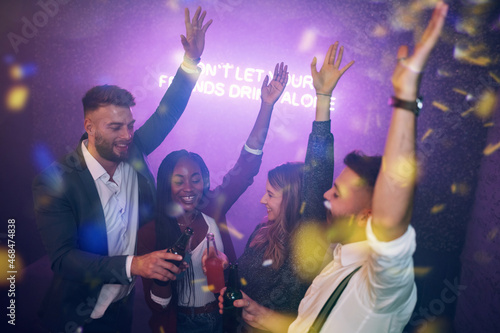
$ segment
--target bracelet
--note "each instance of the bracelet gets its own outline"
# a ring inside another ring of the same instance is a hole
[[[317,95],[326,96],[331,98],[332,96],[327,94],[317,93],[315,94]]]

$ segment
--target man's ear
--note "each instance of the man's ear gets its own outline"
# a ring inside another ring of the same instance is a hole
[[[91,119],[87,117],[84,120],[84,126],[85,130],[87,133],[89,137],[94,135],[95,127]]]

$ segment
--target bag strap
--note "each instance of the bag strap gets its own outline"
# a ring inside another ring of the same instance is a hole
[[[308,331],[308,333],[319,333],[336,303],[352,277],[361,267],[361,266],[357,268],[346,277],[344,278],[331,295],[319,313],[315,320],[313,324]]]

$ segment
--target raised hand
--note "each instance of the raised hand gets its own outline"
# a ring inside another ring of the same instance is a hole
[[[441,1],[437,3],[429,23],[419,42],[416,44],[414,53],[408,58],[408,46],[401,46],[398,51],[397,56],[398,63],[392,77],[392,83],[394,88],[395,96],[401,99],[411,101],[416,99],[418,90],[419,77],[432,50],[437,42],[443,27],[445,19],[448,9],[448,5]]]
[[[338,81],[341,77],[354,63],[354,61],[349,62],[348,64],[339,70],[343,54],[343,46],[341,46],[337,57],[337,51],[339,43],[337,42],[330,46],[325,57],[324,62],[319,72],[317,70],[316,66],[318,58],[314,57],[311,65],[311,73],[313,80],[313,84],[317,94],[331,95]]]
[[[261,89],[261,98],[263,103],[274,105],[279,98],[283,92],[288,80],[288,66],[281,62],[281,64],[276,64],[273,76],[273,78],[269,84],[269,77],[267,74],[264,80]]]
[[[202,54],[204,49],[205,39],[205,35],[207,30],[214,20],[210,19],[204,26],[203,23],[206,15],[206,11],[201,12],[201,7],[198,7],[191,22],[190,17],[189,9],[185,8],[185,15],[186,35],[181,35],[181,42],[185,51],[185,55],[192,60],[196,60],[200,58]]]

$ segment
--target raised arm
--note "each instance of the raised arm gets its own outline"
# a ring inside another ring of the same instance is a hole
[[[267,136],[271,117],[274,105],[282,94],[288,81],[288,67],[283,62],[280,64],[276,64],[274,72],[273,79],[269,83],[269,76],[266,75],[261,88],[261,106],[255,123],[246,143],[249,148],[258,150],[262,150]]]
[[[418,92],[421,72],[431,51],[437,42],[448,10],[448,5],[439,1],[434,11],[430,22],[421,39],[416,45],[413,55],[408,58],[408,49],[405,45],[399,48],[397,56],[398,63],[392,77],[392,82],[394,89],[394,107],[383,156],[382,167],[375,185],[373,201],[373,220],[372,224],[373,230],[378,239],[384,241],[394,240],[404,234],[408,227],[411,215],[417,168],[415,153],[416,114],[409,109],[415,108]],[[408,102],[406,106],[404,102]]]
[[[304,175],[304,181],[302,197],[305,204],[302,216],[304,220],[313,220],[322,221],[326,219],[326,213],[323,204],[323,195],[331,186],[333,182],[334,160],[333,138],[330,127],[330,106],[332,93],[338,82],[342,76],[355,62],[351,61],[341,69],[340,67],[343,55],[343,47],[341,46],[337,56],[339,43],[337,42],[329,46],[322,67],[318,73],[316,66],[318,60],[314,56],[311,66],[311,73],[317,97],[316,114],[312,132],[309,137],[305,163],[306,167]]]
[[[158,147],[172,129],[184,111],[186,107],[194,87],[201,71],[197,66],[201,59],[201,56],[204,50],[206,32],[213,20],[209,20],[205,25],[203,22],[206,15],[206,11],[201,12],[201,7],[198,7],[191,21],[189,11],[185,8],[185,17],[186,35],[181,35],[181,42],[185,51],[184,60],[156,110],[150,118],[135,133],[134,140],[144,153],[148,155]]]

